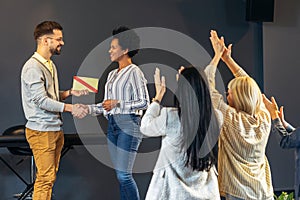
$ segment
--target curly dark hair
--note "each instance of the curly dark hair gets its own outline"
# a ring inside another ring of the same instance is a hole
[[[128,56],[131,58],[138,53],[140,45],[140,39],[138,35],[137,35],[135,31],[125,26],[121,26],[113,30],[112,35],[113,33],[113,38],[114,38],[118,39],[119,43],[123,50],[126,49],[128,49]]]

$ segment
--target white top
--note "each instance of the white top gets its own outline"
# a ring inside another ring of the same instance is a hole
[[[90,113],[93,115],[98,115],[103,113],[106,117],[107,114],[137,114],[141,115],[141,111],[147,108],[149,104],[149,97],[147,87],[147,81],[144,76],[143,72],[139,69],[140,68],[132,63],[121,70],[116,69],[110,72],[105,85],[105,89],[104,100],[110,99],[114,99],[119,100],[120,106],[114,108],[108,112],[104,110],[101,103],[90,105]]]
[[[148,108],[141,122],[141,132],[145,135],[151,137],[162,136],[161,149],[146,196],[146,200],[165,200],[176,199],[180,200],[182,199],[195,200],[204,199],[211,200],[220,199],[216,170],[214,166],[208,171],[193,171],[192,168],[185,166],[187,158],[186,152],[182,151],[184,143],[183,143],[179,116],[176,108],[161,108],[159,104],[154,101]]]

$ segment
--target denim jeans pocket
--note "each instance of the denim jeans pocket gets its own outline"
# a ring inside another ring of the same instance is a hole
[[[141,117],[139,115],[131,114],[130,113],[130,117],[133,122],[137,125],[140,126],[141,124]]]
[[[119,130],[129,135],[136,137],[141,137],[140,128],[140,124],[141,120],[140,116],[133,114],[125,114],[123,115],[115,115],[113,116],[114,120],[114,128],[115,130]]]

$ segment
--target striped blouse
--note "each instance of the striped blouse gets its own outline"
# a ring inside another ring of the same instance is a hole
[[[147,82],[142,71],[141,71],[137,65],[131,64],[124,68],[118,72],[118,68],[114,70],[109,73],[105,86],[104,100],[112,99],[119,100],[120,106],[114,108],[108,112],[104,110],[102,106],[102,102],[97,104],[89,105],[90,114],[94,115],[98,115],[103,113],[105,116],[109,114],[137,114],[142,115],[141,111],[147,108],[150,102],[149,97],[148,91],[146,86]]]
[[[270,132],[271,126],[271,119],[267,110],[262,106],[261,111],[255,118],[244,112],[237,112],[236,110],[225,103],[222,96],[215,88],[215,75],[216,67],[209,65],[205,70],[210,85],[212,102],[214,107],[222,116],[218,117],[223,120],[220,122],[222,126],[219,141],[218,168],[219,177],[218,178],[220,194],[224,196],[228,194],[238,198],[256,200],[265,200],[273,198],[273,191],[270,168],[268,161],[265,155],[265,150]],[[248,76],[246,72],[241,69],[233,76]]]

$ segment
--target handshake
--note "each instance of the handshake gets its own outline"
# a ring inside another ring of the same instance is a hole
[[[77,118],[81,119],[85,117],[88,113],[89,115],[89,109],[88,105],[80,104],[74,104],[72,107],[72,115]]]

